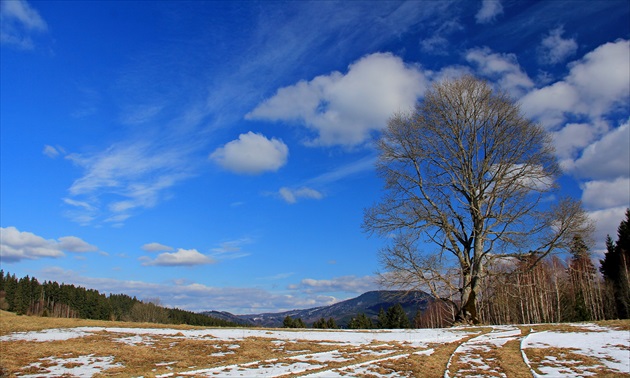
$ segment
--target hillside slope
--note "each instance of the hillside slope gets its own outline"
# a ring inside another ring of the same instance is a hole
[[[234,315],[227,312],[209,311],[202,313],[213,317],[243,324],[270,327],[281,327],[286,316],[296,319],[301,318],[308,327],[321,318],[333,318],[339,327],[346,327],[350,319],[359,313],[363,313],[375,321],[381,308],[386,310],[396,304],[400,303],[411,321],[417,312],[426,309],[432,298],[429,294],[421,291],[406,292],[402,291],[370,291],[357,297],[336,303],[332,305],[300,310],[293,310],[276,313],[267,313],[240,315]]]

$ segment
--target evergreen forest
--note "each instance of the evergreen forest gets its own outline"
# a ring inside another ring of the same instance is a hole
[[[86,319],[160,323],[165,324],[184,324],[202,326],[239,326],[235,323],[176,308],[167,308],[160,305],[159,299],[142,300],[123,294],[111,294],[107,296],[96,290],[73,285],[48,281],[41,283],[34,277],[25,276],[19,279],[15,276],[0,270],[0,309],[23,315],[43,316]]]

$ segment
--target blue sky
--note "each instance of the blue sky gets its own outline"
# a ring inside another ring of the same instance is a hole
[[[126,293],[143,299],[159,297],[164,304],[192,310],[225,310],[240,314],[327,305],[376,288],[377,251],[386,241],[366,235],[361,228],[363,211],[380,199],[382,184],[373,169],[376,153],[372,143],[393,113],[410,109],[433,81],[470,72],[509,92],[525,113],[553,133],[555,149],[565,173],[560,182],[563,194],[581,199],[597,226],[595,250],[602,250],[605,234],[614,234],[630,201],[629,112],[630,94],[630,3],[626,1],[547,1],[280,2],[122,1],[1,1],[1,157],[0,212],[2,269],[17,274],[77,284],[109,293]]]

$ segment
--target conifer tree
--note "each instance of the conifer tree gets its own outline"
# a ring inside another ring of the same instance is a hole
[[[293,318],[290,316],[288,315],[284,318],[283,323],[283,327],[286,328],[295,328],[295,322]]]
[[[618,318],[630,318],[630,208],[626,210],[626,218],[620,224],[617,231],[618,240],[615,244],[609,235],[606,242],[607,250],[603,260],[600,260],[601,265],[600,270],[603,275],[606,282],[612,289],[617,316]]]
[[[334,319],[331,316],[326,323],[326,328],[331,329],[336,329],[338,328],[336,323]]]
[[[367,317],[364,313],[360,313],[356,316],[351,318],[348,324],[348,328],[353,329],[370,329],[374,328],[374,325],[371,319]]]
[[[402,329],[407,328],[412,328],[408,317],[400,303],[396,304],[396,305],[389,308],[386,315],[388,320],[388,328]]]
[[[389,320],[385,311],[383,308],[381,308],[378,315],[377,323],[377,327],[383,329],[390,328],[389,325]]]

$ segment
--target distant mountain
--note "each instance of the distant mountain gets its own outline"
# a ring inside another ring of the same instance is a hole
[[[359,313],[363,313],[375,322],[381,309],[386,310],[399,302],[412,322],[417,311],[424,311],[432,300],[432,296],[422,291],[371,291],[354,298],[339,302],[332,305],[302,310],[294,310],[276,313],[267,313],[243,315],[234,315],[227,312],[209,311],[201,313],[217,318],[242,324],[269,327],[281,327],[286,316],[290,316],[295,319],[301,318],[308,327],[321,318],[333,318],[339,327],[346,327],[350,319]]]

